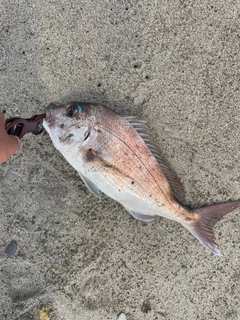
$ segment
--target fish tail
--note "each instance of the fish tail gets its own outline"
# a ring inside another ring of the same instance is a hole
[[[228,213],[232,212],[236,208],[240,207],[240,201],[234,201],[232,202],[228,202],[200,208],[193,210],[194,215],[195,217],[193,221],[187,222],[182,223],[185,228],[191,232],[193,236],[194,236],[206,247],[213,253],[216,255],[221,256],[221,254],[218,247],[214,241],[214,236],[212,228],[216,223],[219,220]]]

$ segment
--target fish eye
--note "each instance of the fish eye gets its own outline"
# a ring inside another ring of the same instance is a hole
[[[71,117],[75,116],[78,112],[82,112],[82,107],[79,105],[70,105],[67,109],[67,116]]]
[[[67,110],[67,116],[72,117],[73,117],[76,112],[77,112],[77,108],[74,106],[69,106]]]

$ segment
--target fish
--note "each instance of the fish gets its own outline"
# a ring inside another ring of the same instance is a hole
[[[80,102],[74,101],[64,104],[49,104],[43,124],[55,147],[79,174],[88,189],[97,197],[101,197],[101,192],[120,203],[134,218],[145,222],[149,222],[161,217],[176,221],[184,227],[208,249],[216,255],[221,256],[220,251],[214,239],[213,228],[216,222],[226,214],[234,210],[240,206],[239,200],[216,204],[195,209],[188,208],[183,205],[184,197],[184,191],[181,183],[177,176],[167,163],[156,144],[152,138],[147,122],[134,116],[123,117],[109,108],[99,103]]]

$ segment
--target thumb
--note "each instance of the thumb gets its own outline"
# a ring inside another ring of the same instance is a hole
[[[3,136],[5,137],[0,137],[3,139],[0,139],[0,164],[4,162],[14,154],[17,149],[19,144],[19,140],[18,137],[11,135],[7,135],[7,134]]]

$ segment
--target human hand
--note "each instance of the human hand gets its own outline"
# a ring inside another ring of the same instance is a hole
[[[5,118],[3,114],[1,112],[0,114],[0,164],[4,162],[14,154],[19,144],[19,138],[13,135],[8,135],[5,129]]]

